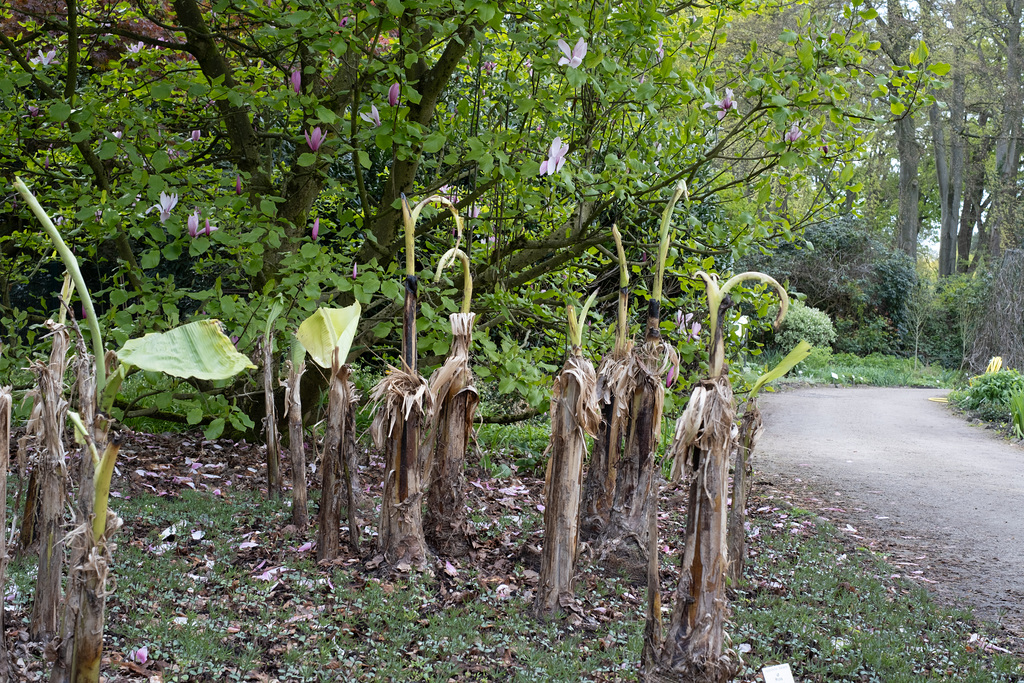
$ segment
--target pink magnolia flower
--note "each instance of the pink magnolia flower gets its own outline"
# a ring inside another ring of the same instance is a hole
[[[168,195],[161,191],[159,202],[151,208],[160,210],[160,222],[163,223],[170,217],[170,213],[178,201],[178,194],[172,194]]]
[[[27,109],[29,117],[38,117],[42,115],[42,113],[38,107],[34,105],[28,105]]]
[[[57,63],[55,59],[56,55],[56,49],[44,53],[41,49],[37,51],[37,57],[28,60],[34,65],[48,66]]]
[[[371,109],[370,113],[360,113],[360,117],[365,121],[374,125],[374,127],[379,127],[381,123],[379,112],[375,105],[371,105]]]
[[[301,92],[301,72],[298,70],[296,70],[291,73],[290,81],[293,89],[297,94]]]
[[[305,138],[308,146],[314,153],[318,151],[326,138],[326,135],[318,125],[310,132],[305,132]]]
[[[205,219],[205,225],[204,232],[207,237],[209,237],[211,233],[220,229],[216,226],[211,226],[209,219]]]
[[[319,217],[314,219],[313,227],[311,231],[311,237],[314,242],[318,240],[319,230]]]
[[[199,142],[199,141],[201,137],[201,130],[193,130],[190,137],[193,143],[194,142]]]
[[[497,66],[496,62],[492,61],[485,61],[482,66],[483,70],[487,75],[491,75]]]
[[[235,187],[236,195],[241,195],[243,190],[242,185],[242,180],[240,176],[236,174],[236,182]]]
[[[352,276],[354,280],[358,278],[358,266],[356,262],[353,262]]]
[[[148,660],[148,646],[144,646],[139,649],[128,652],[127,659],[140,665],[144,665]]]
[[[523,61],[523,67],[527,69],[529,76],[532,77],[533,75],[533,67],[531,59],[528,58]]]
[[[641,85],[645,82],[646,78],[646,76],[645,75],[641,75],[638,80],[638,84]]]
[[[673,365],[669,370],[666,379],[666,388],[671,387],[674,382],[676,378],[677,372],[677,368]]]
[[[795,142],[802,136],[802,131],[795,122],[791,127],[791,128],[784,136],[784,141],[791,143]]]
[[[564,144],[560,137],[556,137],[552,142],[549,152],[549,156],[541,165],[539,171],[540,175],[552,175],[561,170],[565,163],[565,158],[569,148],[568,144]]]
[[[729,111],[736,108],[736,104],[733,98],[733,92],[731,88],[726,88],[726,94],[724,98],[716,103],[719,110],[717,113],[717,117],[719,121],[723,120]]]
[[[198,236],[199,217],[198,210],[188,217],[187,222],[187,227],[189,236],[193,238]]]
[[[663,38],[659,37],[657,45],[656,52],[660,61],[664,59],[664,47]]]
[[[349,26],[353,21],[352,17],[347,16],[340,18],[338,24],[339,28],[345,28]]]
[[[388,102],[390,106],[394,107],[399,103],[400,93],[400,84],[396,82],[389,88],[388,95]]]
[[[144,50],[146,46],[143,42],[139,41],[139,42],[132,44],[127,47],[127,52],[131,54],[138,54]]]
[[[587,42],[581,37],[571,51],[566,41],[560,39],[556,42],[564,56],[558,62],[558,66],[567,65],[571,68],[577,68],[581,65],[583,60],[587,53]]]

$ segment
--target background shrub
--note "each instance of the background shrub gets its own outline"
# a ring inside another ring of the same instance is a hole
[[[802,340],[806,340],[815,347],[830,348],[837,336],[836,330],[828,314],[816,308],[807,306],[800,302],[794,302],[790,307],[779,331],[775,336],[772,345],[780,351],[787,352],[794,347]]]
[[[951,400],[961,407],[978,413],[983,419],[995,421],[1004,421],[1009,419],[1011,410],[1011,402],[1014,396],[1024,391],[1024,375],[1013,369],[991,373],[987,373],[974,377],[966,390],[951,394]]]
[[[868,230],[858,218],[846,215],[809,227],[804,234],[804,240],[781,246],[771,254],[752,254],[742,261],[740,270],[758,270],[769,274],[785,284],[789,290],[803,294],[807,305],[824,311],[833,319],[839,334],[834,350],[865,355],[871,353],[905,353],[908,349],[908,308],[917,278],[914,261],[904,253],[887,247]]]

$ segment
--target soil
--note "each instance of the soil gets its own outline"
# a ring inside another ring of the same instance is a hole
[[[906,388],[812,387],[765,395],[760,400],[765,428],[754,455],[755,487],[779,488],[792,493],[796,504],[818,512],[856,542],[881,553],[908,579],[921,584],[945,603],[972,608],[975,617],[992,623],[1014,650],[1024,653],[1024,486],[1024,448],[956,414],[945,404],[928,399],[944,397],[943,390]]]

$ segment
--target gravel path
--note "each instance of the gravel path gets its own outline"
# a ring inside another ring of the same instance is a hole
[[[927,400],[946,393],[935,389],[814,387],[763,395],[760,401],[766,427],[754,455],[755,481],[813,493],[818,510],[850,535],[872,540],[908,578],[917,580],[944,599],[973,606],[976,616],[999,624],[1016,638],[1024,638],[1024,449],[952,413],[946,405]]]

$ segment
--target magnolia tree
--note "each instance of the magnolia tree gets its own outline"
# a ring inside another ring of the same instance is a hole
[[[598,10],[566,3],[491,3],[472,0],[376,3],[226,0],[213,9],[194,0],[111,6],[96,0],[54,5],[15,0],[0,11],[0,93],[0,163],[31,177],[61,209],[58,219],[80,255],[95,263],[105,327],[118,344],[143,320],[152,328],[171,327],[193,314],[219,317],[246,351],[263,332],[269,295],[295,302],[275,325],[283,332],[327,301],[364,306],[354,348],[390,347],[403,295],[395,257],[401,249],[399,194],[445,193],[469,219],[466,236],[476,285],[476,346],[483,361],[476,373],[538,406],[544,403],[543,378],[558,362],[556,286],[579,286],[597,271],[612,273],[613,245],[606,225],[618,221],[629,266],[636,269],[652,251],[660,209],[678,179],[689,182],[693,207],[668,259],[667,299],[693,294],[687,275],[710,258],[726,258],[792,238],[806,221],[823,215],[852,176],[848,162],[862,136],[855,123],[867,114],[851,99],[863,80],[885,79],[857,68],[870,44],[860,14],[849,8],[813,17],[794,14],[785,32],[739,58],[719,58],[735,7],[711,13],[657,3]],[[437,359],[449,349],[446,316],[458,309],[452,289],[424,294],[418,347]],[[431,264],[449,242],[449,229],[439,216],[427,214],[417,235],[418,249]],[[18,263],[40,258],[43,244],[1,233],[19,248],[3,250],[3,273],[22,273]],[[230,395],[211,396],[223,413],[207,429],[251,426],[250,418],[230,411]],[[29,319],[13,307],[3,314],[11,329],[25,329]],[[24,206],[7,200],[3,207],[16,228]],[[155,409],[121,404],[118,415]],[[609,295],[616,287],[611,277],[599,281]]]

